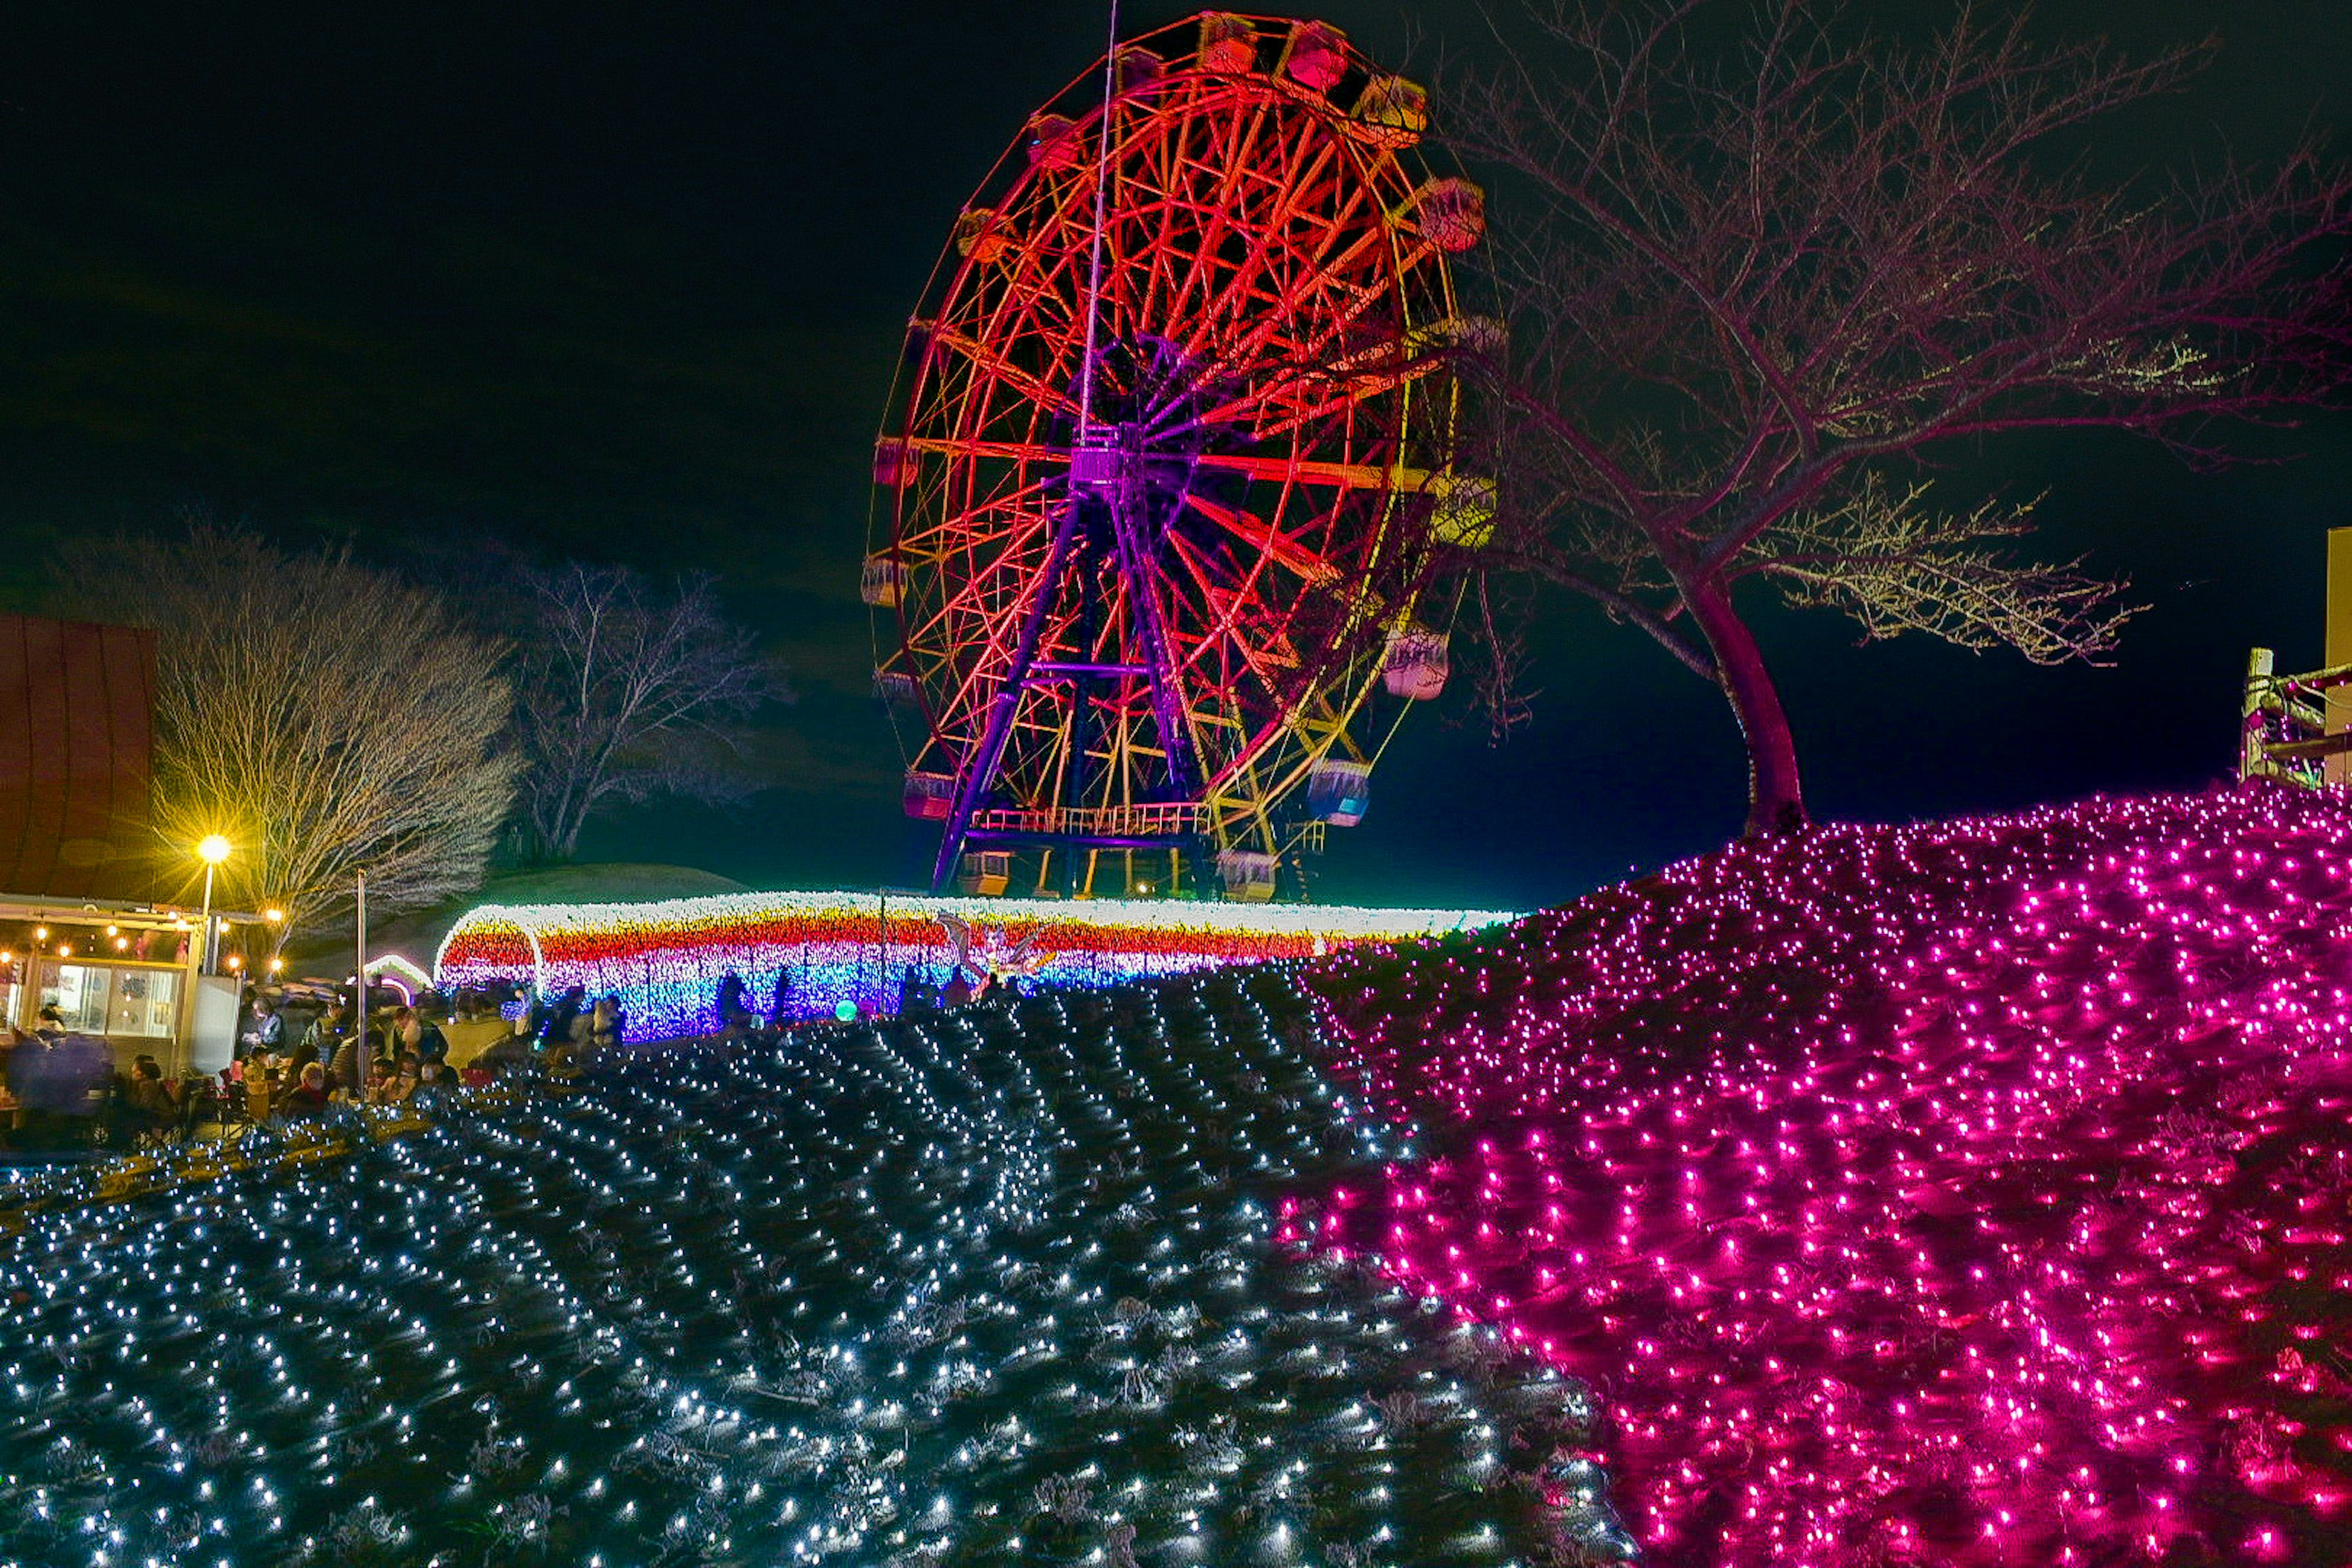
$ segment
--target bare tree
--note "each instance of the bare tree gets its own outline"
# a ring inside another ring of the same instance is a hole
[[[780,673],[748,633],[727,621],[707,574],[688,575],[665,593],[628,568],[570,565],[520,568],[530,620],[520,652],[516,733],[526,762],[520,805],[526,851],[533,858],[571,858],[586,821],[604,805],[670,795],[717,804],[740,799],[753,787],[740,759],[740,725],[763,705],[789,696]]]
[[[389,911],[427,905],[477,889],[511,803],[516,761],[498,745],[510,706],[498,645],[462,627],[439,596],[352,560],[347,551],[288,555],[248,535],[198,523],[179,540],[128,539],[76,550],[64,566],[70,595],[92,616],[152,626],[158,634],[156,822],[178,858],[207,833],[226,834],[236,851],[222,869],[231,894],[289,911],[282,933],[317,929],[352,908],[355,872],[366,871],[372,909]]]
[[[2047,47],[2028,41],[2022,10],[1990,17],[1963,5],[1948,32],[1916,50],[1865,35],[1832,5],[1771,0],[1736,12],[1715,0],[1546,0],[1531,47],[1448,95],[1464,155],[1497,172],[1502,223],[1491,259],[1514,344],[1485,365],[1501,416],[1502,515],[1485,564],[1563,584],[1644,631],[1727,700],[1751,759],[1750,832],[1805,820],[1796,750],[1773,679],[1736,596],[1749,583],[1771,584],[1791,604],[1844,609],[1872,638],[1920,630],[1971,648],[2013,647],[2037,662],[2104,658],[2129,614],[2118,581],[2014,552],[2033,509],[1979,497],[1939,506],[1918,465],[1988,437],[2036,428],[2105,426],[2158,437],[2196,464],[2224,460],[2220,424],[2274,420],[2326,394],[2342,332],[2342,274],[2321,264],[2313,242],[2345,230],[2352,181],[2307,147],[2261,177],[2232,170],[2192,180],[2103,179],[2082,152],[2095,121],[2182,83],[2205,48],[2131,62],[2095,44]]]

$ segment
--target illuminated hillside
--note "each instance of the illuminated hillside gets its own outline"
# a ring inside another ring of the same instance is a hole
[[[1339,954],[1318,969],[1347,1071],[1381,1106],[1433,1121],[1433,1166],[1398,1166],[1326,1225],[1601,1391],[1612,1425],[1602,1447],[1631,1528],[1664,1563],[1754,1565],[2344,1563],[2352,1559],[2352,813],[2342,800],[2236,791],[1898,828],[1832,828],[1733,848],[1490,934],[1415,952]]]

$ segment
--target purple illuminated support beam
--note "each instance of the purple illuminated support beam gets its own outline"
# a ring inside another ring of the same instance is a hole
[[[1155,575],[1128,496],[1128,487],[1122,482],[1111,501],[1118,566],[1128,586],[1134,622],[1143,646],[1154,719],[1167,763],[1172,799],[1197,799],[1201,784],[1192,740],[1175,689],[1176,678],[1163,609],[1154,587]]]
[[[1053,601],[1076,531],[1079,508],[1075,495],[1065,506],[1044,568],[1037,579],[1006,676],[992,699],[988,721],[971,760],[959,773],[953,801],[934,868],[933,892],[942,894],[954,869],[982,789],[994,778],[1023,693],[1028,681],[1047,613]]]
[[[1032,673],[1038,678],[1146,677],[1152,673],[1148,666],[1135,663],[1096,663],[1037,660],[1032,667]]]

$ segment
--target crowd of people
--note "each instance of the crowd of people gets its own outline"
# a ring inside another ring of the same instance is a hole
[[[233,1060],[218,1076],[172,1079],[153,1055],[139,1055],[121,1071],[108,1040],[66,1029],[57,1006],[44,1005],[32,1030],[0,1029],[0,1148],[32,1151],[66,1150],[186,1134],[199,1124],[316,1119],[336,1105],[406,1106],[460,1084],[482,1084],[509,1074],[542,1075],[559,1081],[577,1075],[595,1054],[619,1043],[624,1019],[617,997],[592,1000],[578,987],[545,1003],[519,985],[499,994],[467,991],[448,997],[429,990],[411,1000],[380,1004],[382,990],[370,997],[363,1027],[355,1024],[360,1004],[348,988],[308,1007],[299,988],[251,991],[240,1014]],[[444,1026],[493,1021],[508,1024],[494,1041],[457,1063]]]
[[[519,986],[502,995],[467,990],[449,999],[431,991],[388,1009],[373,1009],[365,1030],[353,1027],[352,1001],[342,994],[293,1032],[277,1003],[266,994],[254,997],[245,1016],[226,1082],[245,1094],[252,1119],[315,1117],[335,1104],[402,1105],[459,1084],[478,1085],[517,1072],[539,1072],[559,1079],[576,1075],[588,1057],[618,1042],[623,1017],[616,996],[591,1002],[577,986],[546,1004]],[[453,1061],[442,1021],[474,1023],[488,1018],[507,1018],[510,1029],[461,1065]]]
[[[318,1116],[332,1104],[402,1105],[424,1089],[447,1087],[458,1080],[444,1030],[424,1008],[406,1003],[371,1021],[364,1032],[352,1027],[353,1006],[341,998],[310,1021],[290,1044],[285,1022],[270,997],[256,998],[240,1032],[237,1053],[226,1073],[230,1092],[243,1094],[250,1118],[257,1122],[274,1115],[295,1119]],[[355,1070],[362,1051],[366,1057],[364,1077]]]

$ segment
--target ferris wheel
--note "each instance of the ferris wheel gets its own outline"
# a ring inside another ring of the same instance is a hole
[[[1297,889],[1297,858],[1364,814],[1372,763],[1405,707],[1443,689],[1450,604],[1436,588],[1450,546],[1476,545],[1492,522],[1492,486],[1450,471],[1458,403],[1451,357],[1495,328],[1458,313],[1448,258],[1480,240],[1484,197],[1467,180],[1431,174],[1413,155],[1428,115],[1421,88],[1374,68],[1329,26],[1209,12],[1121,46],[1034,117],[962,214],[915,321],[876,458],[877,496],[861,591],[877,613],[877,682],[908,752],[907,811],[942,823],[935,885],[1087,896],[1196,892],[1256,900]]]

